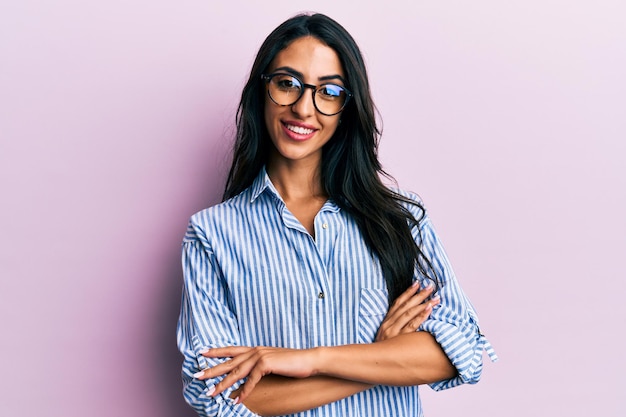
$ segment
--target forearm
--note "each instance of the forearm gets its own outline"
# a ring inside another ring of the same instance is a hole
[[[368,388],[365,384],[376,385],[414,385],[435,382],[454,377],[457,371],[431,334],[424,332],[410,332],[376,343],[313,348],[304,350],[269,347],[253,347],[235,346],[211,349],[202,353],[205,357],[233,358],[214,367],[196,373],[193,377],[204,380],[226,375],[215,387],[211,395],[219,394],[242,378],[247,378],[243,388],[233,396],[243,402],[252,410],[264,415],[277,415],[304,410],[332,402]],[[267,375],[278,375],[295,379],[270,379]],[[252,403],[247,401],[255,394]],[[280,408],[273,407],[289,407],[288,411]]]
[[[367,389],[373,385],[360,382],[319,375],[301,379],[291,378],[275,375],[267,375],[261,379],[254,389],[244,401],[244,405],[252,411],[262,416],[276,416],[300,412],[334,402]],[[240,389],[232,393],[231,398],[238,397]]]
[[[436,382],[454,377],[457,372],[433,336],[426,332],[416,332],[402,335],[380,342],[365,344],[349,345],[317,348],[317,365],[316,374],[372,384],[393,385],[416,385]]]
[[[314,355],[317,366],[316,375],[305,378],[290,378],[277,375],[268,375],[262,378],[244,402],[249,409],[263,416],[274,416],[299,412],[324,405],[344,398],[367,389],[374,385],[416,385],[434,382],[454,377],[456,370],[432,335],[424,331],[399,336],[383,341],[370,344],[361,344],[316,348],[309,352]],[[230,397],[236,397],[240,390],[236,390]]]

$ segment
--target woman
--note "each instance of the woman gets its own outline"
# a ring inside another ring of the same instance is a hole
[[[237,139],[223,203],[193,215],[183,243],[184,292],[178,331],[179,347],[183,355],[184,398],[203,416],[301,415],[332,416],[422,416],[417,385],[429,383],[435,390],[479,381],[483,350],[491,347],[478,330],[475,312],[458,285],[442,247],[417,196],[384,187],[379,175],[384,174],[376,157],[378,134],[365,66],[356,43],[342,26],[322,14],[296,16],[276,28],[262,44],[243,92],[237,118]]]

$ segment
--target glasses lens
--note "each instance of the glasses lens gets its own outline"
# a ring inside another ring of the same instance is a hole
[[[346,89],[340,85],[334,84],[324,84],[316,88],[312,85],[304,84],[295,76],[283,73],[276,73],[264,78],[268,81],[268,92],[271,99],[277,104],[283,106],[287,106],[294,105],[301,97],[305,88],[311,88],[314,92],[313,96],[316,109],[321,113],[325,115],[334,115],[340,112],[345,105],[350,95]]]
[[[319,87],[316,91],[315,98],[315,102],[319,111],[324,114],[329,115],[333,115],[341,111],[346,102],[348,96],[346,90],[341,86],[333,84],[326,84]]]
[[[292,105],[298,100],[301,94],[302,88],[301,82],[296,78],[290,75],[284,74],[277,74],[272,76],[269,83],[269,93],[271,98],[279,105]]]

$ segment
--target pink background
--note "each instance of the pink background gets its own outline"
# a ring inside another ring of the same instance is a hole
[[[622,416],[626,409],[624,386],[624,259],[626,246],[626,7],[622,1],[394,1],[238,2],[149,0],[88,2],[77,0],[3,2],[0,13],[0,415],[65,417],[194,416],[181,399],[175,332],[181,282],[179,247],[189,215],[220,200],[237,99],[259,44],[276,25],[298,11],[314,8],[337,19],[356,37],[367,59],[375,98],[385,123],[380,157],[402,187],[416,191],[425,199],[462,283],[481,316],[481,324],[502,359],[496,364],[486,363],[482,383],[441,393],[423,389],[427,416]]]

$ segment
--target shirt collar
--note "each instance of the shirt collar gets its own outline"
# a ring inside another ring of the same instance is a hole
[[[267,190],[276,198],[282,202],[282,198],[272,183],[264,165],[250,187],[251,193],[250,203],[253,203],[263,192]],[[340,211],[340,207],[336,205],[332,199],[329,199],[322,208],[321,211],[325,211],[336,212]]]
[[[263,166],[256,177],[251,186],[251,194],[250,203],[254,202],[267,188],[271,191],[274,196],[282,200],[276,189],[274,187],[266,171],[265,165]]]

